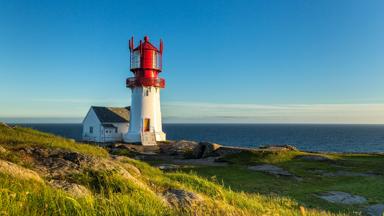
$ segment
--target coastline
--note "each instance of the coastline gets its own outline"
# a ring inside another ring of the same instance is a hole
[[[199,142],[205,141],[218,143],[224,146],[233,146],[255,148],[261,146],[274,144],[283,145],[291,145],[303,151],[337,153],[341,152],[350,153],[373,153],[384,152],[384,135],[383,137],[384,126],[378,125],[371,126],[369,125],[355,125],[351,126],[337,125],[309,125],[249,124],[228,124],[165,124],[164,129],[169,140],[193,140]],[[74,125],[60,124],[40,124],[36,125],[22,125],[42,131],[51,133],[68,138],[71,138],[80,141],[82,128],[81,124]]]
[[[287,215],[303,215],[303,211],[309,215],[357,215],[378,210],[384,205],[384,172],[382,168],[384,163],[384,155],[364,154],[346,154],[340,153],[332,154],[304,152],[290,146],[271,146],[255,149],[225,146],[213,143],[188,141],[185,140],[161,143],[157,146],[147,147],[125,144],[112,144],[107,146],[91,145],[26,128],[0,125],[0,180],[7,193],[0,192],[1,199],[9,203],[4,206],[0,206],[0,210],[18,212],[21,216],[25,210],[19,204],[30,210],[44,214],[45,209],[38,207],[44,204],[38,197],[53,201],[49,212],[63,211],[69,216],[84,211],[98,212],[97,205],[103,206],[102,212],[107,215],[109,211],[126,212],[134,212],[138,215],[148,214],[163,215],[196,215],[196,211],[204,215],[268,215],[272,214]],[[89,197],[96,205],[89,206],[89,203],[84,203],[84,197]],[[8,190],[13,192],[16,196],[9,196]],[[28,201],[29,196],[34,197],[33,202]],[[146,202],[137,203],[137,198]],[[67,202],[68,197],[75,202]],[[107,195],[100,192],[107,190]],[[53,200],[64,200],[59,202]]]

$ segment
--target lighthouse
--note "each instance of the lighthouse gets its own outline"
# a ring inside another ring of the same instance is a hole
[[[160,90],[165,87],[165,80],[159,77],[159,74],[162,70],[162,62],[163,44],[161,39],[158,48],[151,44],[148,37],[146,35],[143,42],[141,39],[137,47],[135,47],[133,37],[129,40],[130,60],[130,70],[134,76],[127,79],[126,84],[127,88],[130,88],[132,92],[131,96],[130,121],[128,133],[124,135],[124,141],[130,143],[140,143],[143,145],[156,145],[156,141],[166,141],[166,136],[162,129],[162,120],[160,104]]]

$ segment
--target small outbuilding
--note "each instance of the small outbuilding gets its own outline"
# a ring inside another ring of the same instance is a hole
[[[85,118],[82,123],[83,129],[82,137],[84,141],[104,143],[107,142],[116,142],[123,141],[123,135],[127,133],[129,128],[130,116],[130,107],[104,107],[92,106],[88,112]]]

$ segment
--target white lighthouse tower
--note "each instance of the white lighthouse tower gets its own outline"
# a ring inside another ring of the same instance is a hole
[[[128,132],[124,137],[124,141],[130,143],[141,143],[144,145],[155,145],[157,141],[166,141],[166,136],[162,129],[162,121],[160,105],[160,89],[165,87],[165,80],[157,76],[162,71],[162,60],[163,44],[161,39],[159,49],[157,48],[149,42],[149,38],[145,35],[144,42],[140,41],[140,43],[135,49],[133,38],[129,41],[130,57],[130,70],[133,72],[134,76],[126,80],[126,86],[132,90],[130,114],[130,123]]]

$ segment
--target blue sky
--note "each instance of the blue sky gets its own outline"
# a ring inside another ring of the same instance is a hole
[[[0,0],[0,120],[11,122],[79,122],[91,105],[114,106],[125,106],[130,104],[130,90],[125,88],[124,79],[130,76],[127,40],[133,34],[137,40],[147,34],[156,46],[162,37],[165,45],[162,77],[166,78],[167,86],[161,93],[164,122],[220,122],[341,123],[384,123],[384,1],[378,0],[359,1],[355,0],[313,0],[191,1],[22,1]]]

